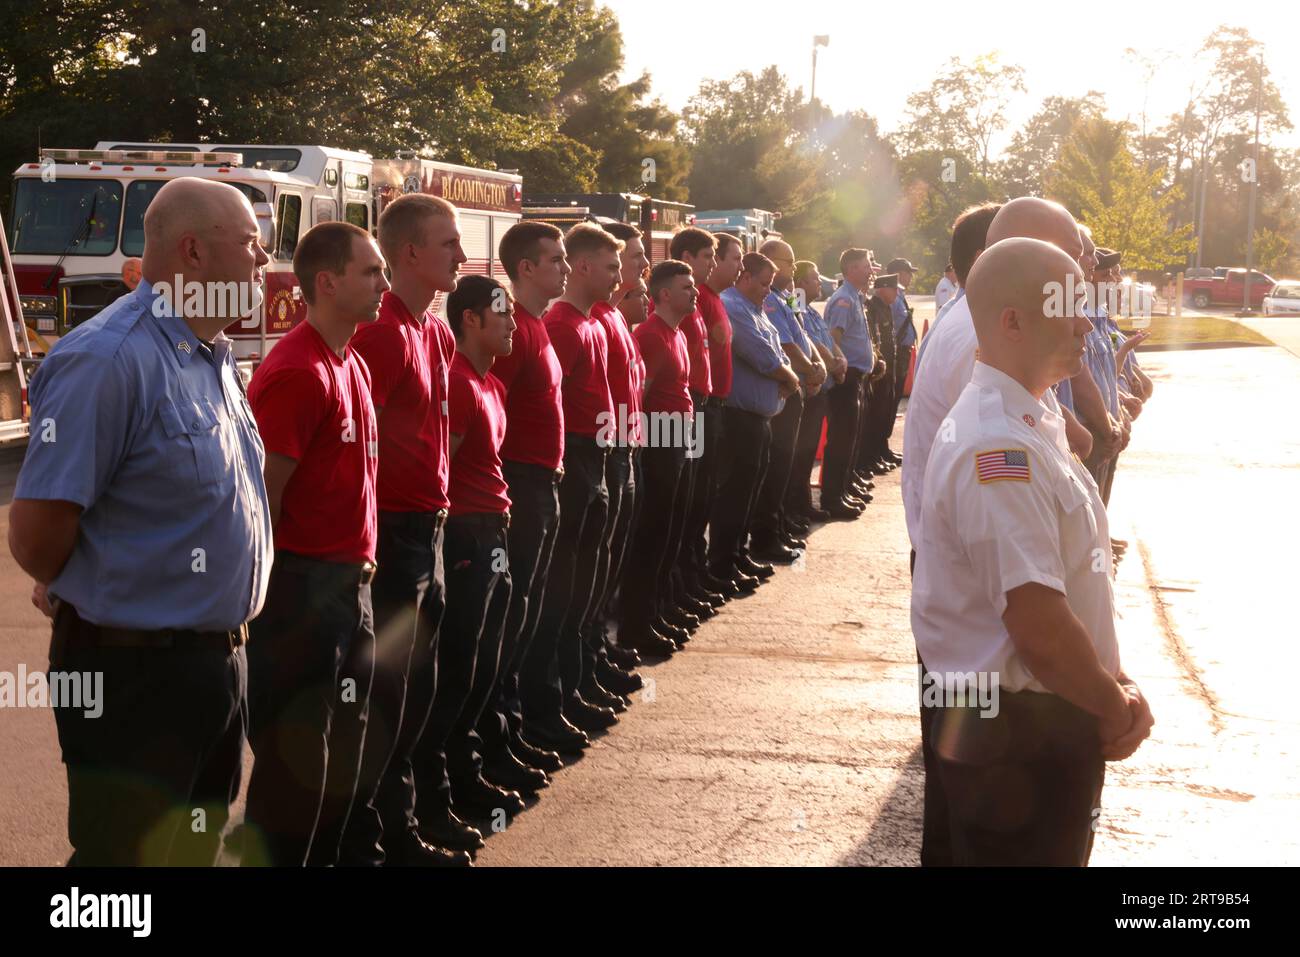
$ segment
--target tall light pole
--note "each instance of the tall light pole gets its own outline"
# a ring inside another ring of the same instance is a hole
[[[1261,53],[1259,61],[1259,73],[1256,94],[1256,115],[1254,153],[1249,200],[1246,275],[1243,287],[1243,312],[1249,312],[1251,308],[1250,292],[1253,264],[1253,239],[1256,209],[1259,173],[1259,141],[1263,76],[1263,58]]]
[[[829,35],[817,35],[813,37],[812,60],[812,75],[809,100],[811,105],[815,100],[815,90],[817,59],[817,55],[818,47],[829,46]]]

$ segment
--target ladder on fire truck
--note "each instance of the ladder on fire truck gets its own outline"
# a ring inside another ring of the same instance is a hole
[[[0,337],[0,446],[27,439],[29,432],[28,414],[26,409],[27,391],[27,372],[23,360],[30,361],[34,359],[28,335],[2,214],[0,216],[0,318],[3,322],[5,332]]]

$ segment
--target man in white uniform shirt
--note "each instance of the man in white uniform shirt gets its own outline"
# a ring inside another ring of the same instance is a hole
[[[936,285],[934,294],[936,314],[957,292],[958,288],[956,273],[953,265],[950,261],[946,267],[944,274]]]
[[[906,418],[901,486],[909,538],[916,549],[925,471],[930,450],[946,416],[972,375],[978,346],[968,300],[964,296],[956,300],[931,329],[920,352]],[[1021,197],[1003,204],[988,227],[985,247],[1010,237],[1033,237],[1053,244],[1077,261],[1084,249],[1074,217],[1061,204],[1033,197]],[[1054,412],[1061,412],[1053,394],[1044,398]]]
[[[1049,284],[1081,283],[1083,274],[1071,256],[1041,239],[1013,238],[989,246],[971,270],[966,295],[981,353],[934,446],[925,474],[912,604],[912,626],[923,665],[923,707],[935,709],[932,736],[955,864],[1085,865],[1090,855],[1106,760],[1120,760],[1133,753],[1152,728],[1151,713],[1138,688],[1123,675],[1115,633],[1108,524],[1097,486],[1067,445],[1064,419],[1046,399],[1054,383],[1079,371],[1090,321],[1080,312],[1049,318]],[[976,685],[980,704],[960,691]]]

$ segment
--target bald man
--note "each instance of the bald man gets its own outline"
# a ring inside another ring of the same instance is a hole
[[[931,734],[938,772],[950,836],[952,865],[1084,866],[1088,862],[1106,761],[1128,758],[1150,733],[1152,713],[1136,685],[1123,674],[1116,637],[1107,516],[1097,485],[1067,445],[1063,418],[1046,398],[1054,383],[1079,371],[1091,322],[1063,290],[1079,288],[1084,274],[1071,255],[1040,239],[1014,238],[991,244],[972,269],[966,291],[981,354],[932,449],[923,494],[912,603],[912,625],[921,659],[922,708],[934,712]]]
[[[945,418],[970,378],[976,360],[977,342],[969,304],[964,297],[956,301],[930,331],[916,369],[907,414],[901,484],[909,536],[915,549],[927,457]],[[1083,253],[1083,245],[1075,218],[1060,204],[1034,197],[1019,197],[1003,205],[990,223],[985,242],[986,248],[1003,239],[1014,237],[1034,238],[1051,243],[1077,261]],[[1054,395],[1047,400],[1057,406]]]
[[[222,301],[220,296],[191,296],[233,282],[243,302],[259,302],[265,255],[252,206],[235,187],[186,177],[163,185],[146,211],[142,279],[136,288],[59,340],[30,383],[33,421],[49,427],[30,441],[10,512],[9,546],[18,564],[47,592],[54,623],[50,671],[103,674],[99,708],[56,708],[55,719],[68,777],[70,862],[79,865],[214,864],[230,804],[238,791],[246,712],[246,623],[263,607],[271,565],[271,520],[263,474],[264,450],[223,329],[243,315],[191,313],[181,303]]]

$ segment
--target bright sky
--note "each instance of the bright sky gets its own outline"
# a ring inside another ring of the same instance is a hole
[[[1176,3],[1141,0],[1090,0],[1086,3],[1048,5],[1020,0],[931,0],[919,5],[900,4],[894,17],[840,0],[713,2],[697,0],[599,0],[619,17],[625,44],[625,78],[651,71],[654,93],[679,111],[704,79],[726,79],[747,68],[756,72],[775,62],[793,86],[809,89],[813,35],[830,34],[830,46],[818,49],[816,95],[836,111],[861,108],[876,118],[885,134],[902,124],[908,95],[928,85],[952,55],[966,60],[996,49],[1003,61],[1023,66],[1028,93],[1012,101],[1008,131],[994,143],[996,152],[1049,95],[1078,96],[1093,88],[1104,94],[1111,118],[1127,117],[1140,127],[1146,70],[1123,52],[1129,47],[1160,64],[1146,91],[1148,127],[1158,126],[1185,105],[1194,73],[1192,56],[1218,24],[1245,25],[1265,46],[1265,62],[1290,109],[1293,124],[1300,128],[1300,57],[1295,56],[1295,15],[1284,15],[1281,5],[1251,6],[1252,16],[1236,18],[1222,0],[1182,0]],[[1300,147],[1300,130],[1278,136],[1277,146]],[[1073,51],[1074,63],[1065,64],[1066,49]]]

